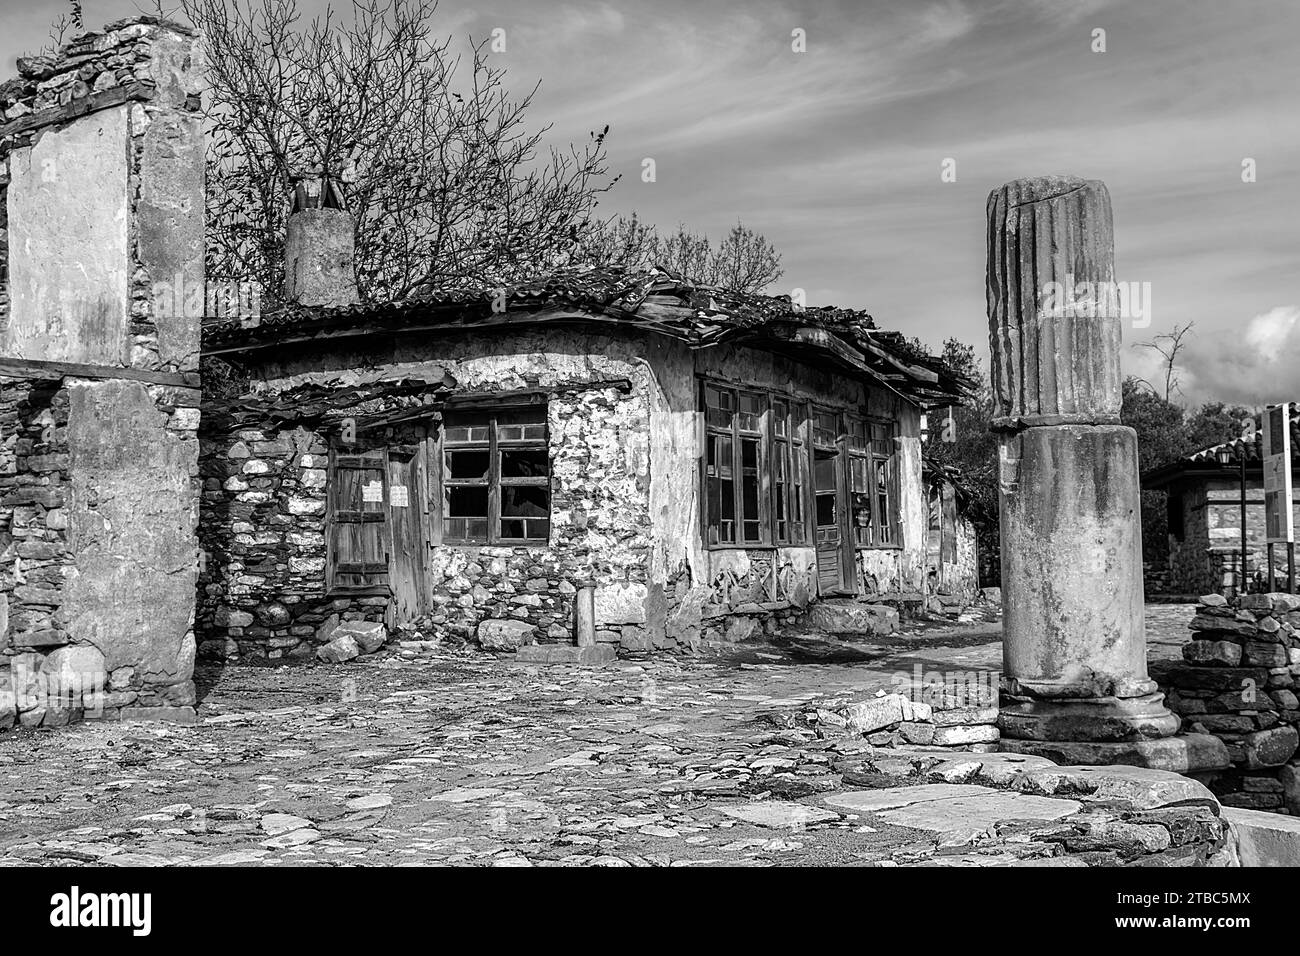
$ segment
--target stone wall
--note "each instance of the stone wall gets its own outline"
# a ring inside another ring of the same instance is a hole
[[[174,404],[180,396],[141,383],[0,378],[0,608],[0,688],[0,726],[57,726],[83,718],[113,719],[147,714],[185,720],[192,716],[194,637],[191,630],[195,555],[184,539],[155,534],[154,523],[194,509],[196,392],[188,396],[189,406]],[[151,457],[147,474],[137,468],[142,448]]]
[[[203,285],[203,140],[197,92],[202,79],[197,39],[189,30],[145,17],[77,36],[54,56],[19,59],[19,77],[0,85],[0,178],[5,194],[6,309],[0,316],[0,354],[7,362],[2,412],[13,426],[4,433],[5,496],[4,582],[17,614],[4,636],[10,685],[21,724],[50,726],[83,717],[150,716],[192,721],[198,471],[198,314],[174,306]]]
[[[1166,693],[1166,704],[1182,717],[1186,731],[1212,734],[1224,742],[1233,765],[1229,770],[1197,775],[1208,784],[1225,806],[1300,813],[1300,763],[1295,757],[1300,738],[1300,707],[1295,690],[1300,673],[1300,596],[1288,594],[1248,594],[1231,601],[1218,594],[1203,595],[1191,625],[1194,639],[1183,648],[1184,662],[1151,662],[1151,673]]]
[[[546,332],[506,330],[469,336],[453,334],[318,345],[237,358],[260,395],[275,395],[312,384],[341,387],[382,380],[452,378],[454,396],[540,391],[548,394],[552,448],[552,536],[548,547],[506,548],[434,547],[425,565],[431,625],[464,636],[484,619],[520,620],[534,628],[525,638],[572,642],[572,588],[589,579],[596,587],[597,639],[632,651],[689,647],[705,636],[737,640],[770,628],[776,616],[801,609],[816,596],[814,551],[808,547],[708,550],[702,546],[699,511],[697,374],[746,385],[790,390],[809,401],[898,420],[902,546],[858,551],[859,591],[865,595],[920,590],[924,587],[925,510],[920,478],[919,409],[837,373],[758,351],[720,346],[699,355],[677,342],[637,330],[592,331],[588,328],[550,328]],[[210,566],[205,593],[205,621],[234,608],[238,620],[257,612],[250,595],[231,592],[210,576],[225,573]],[[220,505],[217,485],[229,479],[222,466],[209,477],[204,524]],[[256,635],[284,641],[279,657],[310,637],[302,623],[297,634]],[[226,634],[204,633],[230,651]],[[234,644],[248,644],[247,634],[235,634]]]
[[[3,317],[2,353],[6,356],[65,360],[158,369],[197,369],[199,316],[173,307],[195,288],[203,289],[203,191],[204,145],[199,110],[200,68],[197,37],[185,28],[143,16],[77,36],[54,55],[18,59],[19,77],[0,85],[0,163],[6,204],[8,315]],[[61,282],[48,282],[51,269],[60,269]]]
[[[667,645],[662,635],[653,643],[646,631],[648,423],[645,392],[611,385],[567,388],[548,393],[553,532],[548,546],[438,546],[427,549],[424,573],[429,609],[419,624],[465,639],[476,638],[483,620],[507,620],[528,626],[514,632],[514,640],[573,643],[573,596],[582,583],[597,584],[597,639],[637,651]],[[333,596],[325,579],[325,535],[329,436],[325,430],[296,427],[282,430],[238,429],[228,435],[205,435],[202,453],[204,484],[200,537],[206,556],[200,599],[201,654],[215,658],[308,658],[342,620],[390,620],[386,596]],[[402,439],[379,430],[366,436],[376,448]]]
[[[1221,590],[1224,585],[1223,570],[1240,569],[1241,540],[1240,485],[1236,479],[1224,478],[1188,483],[1173,504],[1182,512],[1183,535],[1169,534],[1168,589],[1174,593],[1198,594]],[[1252,576],[1265,573],[1267,561],[1262,480],[1248,478],[1246,520],[1248,564]],[[1275,572],[1280,576],[1286,573],[1286,554],[1283,546],[1275,548]],[[1300,489],[1296,489],[1294,509],[1296,525],[1300,529]]]

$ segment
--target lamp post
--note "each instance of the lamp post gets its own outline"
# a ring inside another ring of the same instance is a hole
[[[1240,495],[1241,573],[1238,589],[1238,594],[1244,594],[1248,591],[1247,536],[1246,478],[1246,457],[1244,445],[1242,445],[1239,457],[1240,465],[1239,475]],[[1234,446],[1220,445],[1216,453],[1217,460],[1221,467],[1227,468],[1231,463]]]

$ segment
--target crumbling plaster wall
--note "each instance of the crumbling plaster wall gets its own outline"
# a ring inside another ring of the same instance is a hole
[[[483,619],[504,618],[528,622],[537,641],[573,641],[573,596],[582,583],[596,585],[597,639],[639,650],[651,647],[646,615],[649,556],[650,430],[649,373],[636,340],[623,335],[556,330],[540,332],[405,337],[401,342],[368,342],[302,351],[289,360],[274,358],[250,369],[257,391],[277,392],[306,383],[351,385],[408,378],[437,380],[450,373],[460,394],[532,391],[547,393],[552,476],[551,537],[549,546],[441,546],[430,548],[424,570],[431,624],[468,638]],[[204,469],[210,485],[224,482],[223,494],[209,486],[201,519],[209,560],[203,611],[205,653],[298,657],[328,635],[332,616],[382,618],[383,598],[336,600],[326,593],[323,573],[290,575],[291,568],[303,568],[286,535],[323,534],[326,488],[302,489],[294,456],[265,455],[261,448],[288,433],[258,435],[250,455],[234,466],[213,463],[229,456],[229,446],[205,448]],[[285,616],[264,611],[280,588],[292,591]],[[311,432],[312,458],[318,460],[330,436]],[[228,553],[212,565],[228,528],[235,532]],[[250,495],[263,506],[259,512],[247,514]],[[292,510],[292,528],[283,518]]]
[[[198,474],[199,316],[171,308],[203,287],[203,140],[198,97],[201,75],[197,37],[185,29],[144,18],[77,35],[55,55],[18,59],[19,76],[0,85],[0,165],[4,196],[9,307],[0,320],[0,356],[27,361],[22,376],[47,381],[55,390],[43,408],[34,406],[20,383],[13,391],[14,431],[3,434],[15,487],[4,496],[9,527],[0,554],[1,578],[22,607],[8,634],[9,652],[0,662],[0,727],[6,726],[5,695],[12,694],[23,726],[52,726],[87,717],[149,716],[192,721]],[[79,363],[86,370],[44,365],[53,362]]]
[[[800,399],[900,420],[899,457],[903,547],[859,551],[862,594],[922,588],[925,522],[920,481],[919,411],[891,394],[772,353],[728,346],[696,352],[682,343],[638,330],[551,329],[407,336],[316,345],[245,360],[255,391],[277,393],[306,383],[348,385],[408,378],[433,380],[449,373],[461,394],[536,390],[549,395],[552,466],[552,535],[549,547],[436,547],[429,552],[426,580],[433,624],[468,635],[484,618],[509,617],[535,625],[537,640],[572,641],[572,594],[583,581],[595,582],[598,640],[619,642],[625,649],[674,648],[699,640],[704,619],[733,612],[771,612],[779,606],[803,606],[816,595],[813,548],[704,550],[699,525],[697,375],[743,385],[793,391]],[[209,598],[217,631],[233,612],[240,624],[260,617],[247,596],[226,591]],[[267,656],[298,653],[310,628],[283,621],[283,632],[257,633],[281,642]],[[206,635],[224,641],[227,654],[250,643],[246,632]],[[318,625],[323,610],[317,600],[304,624]],[[622,379],[632,384],[626,393],[610,385]],[[277,578],[256,585],[265,592]],[[255,534],[273,533],[260,524]]]

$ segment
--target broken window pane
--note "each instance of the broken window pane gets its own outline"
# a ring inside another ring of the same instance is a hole
[[[549,475],[549,458],[547,449],[502,448],[501,453],[501,478],[524,477],[545,477]]]
[[[765,396],[755,393],[741,392],[739,396],[739,406],[736,418],[737,427],[739,431],[758,432],[761,428],[761,418],[765,405]]]
[[[449,450],[446,455],[447,460],[446,477],[452,480],[487,480],[489,471],[490,456],[488,450],[456,451]]]
[[[711,386],[705,386],[706,420],[710,427],[724,428],[730,430],[732,426],[732,413],[734,409],[734,393]]]
[[[482,517],[485,521],[488,514],[489,499],[488,488],[484,486],[452,486],[447,489],[447,515],[453,517]]]

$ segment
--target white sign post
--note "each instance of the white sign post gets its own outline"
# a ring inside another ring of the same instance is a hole
[[[1273,546],[1278,543],[1287,545],[1289,589],[1294,592],[1294,529],[1292,493],[1290,402],[1266,407],[1263,417],[1263,465],[1265,512],[1265,528],[1268,551],[1269,578],[1268,589],[1273,590]]]

